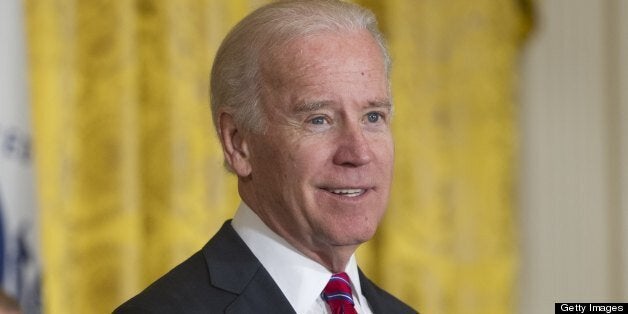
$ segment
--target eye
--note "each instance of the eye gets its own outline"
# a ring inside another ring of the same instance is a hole
[[[305,119],[303,126],[304,126],[306,130],[317,133],[327,130],[333,125],[333,119],[325,113],[318,113]]]
[[[326,121],[325,117],[321,116],[318,116],[313,118],[309,121],[311,124],[318,125],[322,125],[326,123]]]
[[[372,123],[376,123],[377,122],[382,118],[382,114],[381,114],[377,112],[370,112],[366,114],[368,115],[367,116],[368,122]]]

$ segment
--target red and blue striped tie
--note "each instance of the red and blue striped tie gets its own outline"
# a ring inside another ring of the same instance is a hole
[[[351,286],[349,282],[349,278],[346,273],[342,272],[343,273],[333,274],[330,280],[321,294],[322,298],[329,304],[332,314],[357,314],[352,297],[352,293]]]

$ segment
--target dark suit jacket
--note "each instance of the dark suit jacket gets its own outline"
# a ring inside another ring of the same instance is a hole
[[[239,313],[243,314],[260,313],[296,313],[279,288],[268,273],[232,227],[228,220],[213,238],[198,252],[163,276],[138,295],[127,301],[115,310],[114,314],[139,313]],[[374,314],[407,313],[418,313],[375,285],[359,271],[362,292],[368,301]]]

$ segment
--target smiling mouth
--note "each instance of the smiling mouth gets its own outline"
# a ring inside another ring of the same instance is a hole
[[[363,195],[367,191],[366,189],[354,188],[337,189],[333,189],[325,188],[326,191],[336,195],[348,197],[357,197]]]

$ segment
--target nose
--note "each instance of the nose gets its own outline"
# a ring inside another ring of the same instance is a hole
[[[347,125],[339,131],[337,146],[333,159],[334,164],[346,167],[359,167],[368,164],[373,158],[368,139],[364,133],[360,126],[349,126]]]

